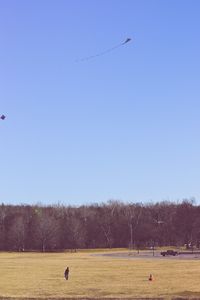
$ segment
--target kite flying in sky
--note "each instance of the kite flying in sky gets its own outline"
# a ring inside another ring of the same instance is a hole
[[[0,119],[3,120],[6,118],[5,115],[1,115]]]
[[[131,41],[131,38],[127,38],[124,42],[122,42],[119,44],[115,46],[104,51],[91,56],[90,56],[77,60],[77,62],[87,61],[88,60],[96,58],[96,57],[104,55],[112,51],[113,51],[118,48],[126,44]]]

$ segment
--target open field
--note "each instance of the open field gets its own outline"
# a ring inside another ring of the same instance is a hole
[[[78,253],[9,253],[0,253],[0,298],[10,297],[22,299],[23,298],[47,299],[52,298],[58,299],[65,298],[122,298],[164,298],[169,299],[177,297],[200,299],[200,259],[154,259],[142,257],[141,259],[130,259],[128,255],[125,257],[117,257],[97,255],[97,251],[86,251]],[[70,274],[68,282],[65,280],[63,275],[65,267],[70,267]],[[148,277],[151,272],[156,279],[152,282],[148,282]],[[114,253],[114,250],[109,251]],[[124,252],[120,249],[119,252]]]

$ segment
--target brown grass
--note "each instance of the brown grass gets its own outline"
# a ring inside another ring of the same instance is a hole
[[[0,298],[5,299],[8,297],[23,299],[21,298],[48,299],[76,298],[89,299],[100,298],[115,298],[119,299],[130,298],[161,298],[170,299],[174,297],[191,298],[200,299],[200,260],[187,260],[143,259],[139,260],[129,259],[124,259],[100,256],[94,256],[89,253],[85,252],[83,253],[49,253],[45,254],[39,253],[0,253]],[[63,273],[66,266],[69,266],[70,270],[69,280],[65,281]],[[151,272],[154,276],[155,280],[151,282],[148,281],[148,277]]]

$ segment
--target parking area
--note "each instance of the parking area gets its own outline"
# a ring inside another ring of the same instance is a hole
[[[200,260],[200,253],[196,254],[197,253],[191,254],[193,253],[185,254],[187,253],[182,253],[175,256],[171,255],[162,256],[160,253],[160,251],[153,251],[149,250],[151,251],[139,251],[139,253],[135,251],[120,252],[106,253],[100,254],[96,254],[94,255],[117,258],[132,259],[150,259],[175,260]]]

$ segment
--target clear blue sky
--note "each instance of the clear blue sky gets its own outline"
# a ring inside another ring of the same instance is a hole
[[[200,17],[200,1],[168,0],[97,0],[67,0],[0,0],[0,113],[7,116],[6,120],[0,122],[0,202],[9,203],[61,203],[75,205],[105,201],[112,199],[138,202],[172,200],[194,197],[200,202]],[[132,42],[108,54],[89,61],[76,63],[77,59],[103,51],[125,40],[131,36]]]

